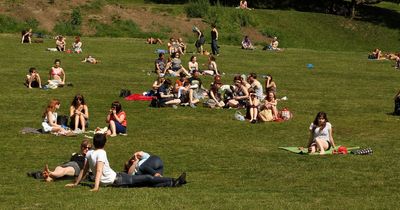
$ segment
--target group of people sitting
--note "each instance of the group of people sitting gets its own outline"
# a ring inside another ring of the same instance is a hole
[[[59,51],[65,51],[70,52],[67,48],[66,50],[66,45],[67,45],[66,41],[66,37],[62,36],[63,35],[59,35],[55,37],[56,43],[56,50]],[[77,36],[76,35],[75,40],[72,44],[72,50],[71,52],[78,53],[82,53],[82,43],[80,37],[81,36]]]
[[[49,102],[44,111],[42,115],[43,120],[42,123],[42,131],[45,133],[50,133],[58,135],[63,135],[67,136],[82,133],[84,133],[88,127],[89,123],[89,111],[88,106],[82,94],[78,94],[74,96],[69,109],[69,116],[65,121],[68,121],[69,118],[69,125],[65,125],[59,120],[59,116],[57,113],[57,111],[60,107],[61,102],[57,99],[53,99]],[[105,134],[112,137],[119,135],[117,134],[125,135],[127,131],[127,122],[126,113],[122,110],[122,106],[119,101],[115,101],[112,103],[106,118],[106,122],[108,125],[107,130],[104,131]]]
[[[175,53],[179,53],[179,54],[183,55],[185,54],[187,49],[186,45],[183,41],[182,38],[174,39],[176,38],[170,38],[169,42],[167,44],[169,54],[171,55]]]
[[[50,88],[55,89],[53,88],[61,87],[65,85],[66,76],[65,72],[63,68],[61,68],[61,60],[57,58],[54,62],[54,65],[49,72],[48,83],[45,88]],[[25,84],[28,88],[42,88],[42,81],[40,75],[35,67],[31,67],[28,71],[28,74],[26,75]]]
[[[58,179],[70,177],[75,177],[74,182],[65,186],[68,187],[73,187],[78,185],[89,173],[91,171],[90,181],[94,181],[94,187],[89,191],[98,191],[101,186],[126,187],[179,187],[187,183],[186,178],[186,174],[184,171],[177,179],[166,177],[164,177],[164,165],[162,160],[158,156],[150,154],[146,152],[140,151],[134,153],[125,164],[124,171],[116,173],[110,166],[105,148],[107,140],[106,135],[102,134],[95,134],[93,138],[93,143],[94,149],[92,149],[92,144],[87,140],[83,140],[80,146],[80,153],[73,153],[70,160],[56,167],[51,171],[46,163],[45,167],[43,171],[37,171],[28,173],[28,175],[38,179],[44,179],[47,183]]]

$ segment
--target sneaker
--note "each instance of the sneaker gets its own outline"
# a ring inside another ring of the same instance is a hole
[[[257,120],[254,119],[251,121],[249,121],[253,124],[257,123]]]
[[[186,172],[183,172],[178,178],[173,181],[173,186],[175,187],[179,187],[187,183],[186,178]]]
[[[29,172],[28,171],[27,176],[32,177],[36,179],[43,179],[44,177],[42,171],[36,171],[34,172]]]
[[[173,110],[174,109],[175,109],[179,108],[175,105],[172,105]]]
[[[196,108],[198,107],[194,104],[190,104],[190,107],[192,108]]]

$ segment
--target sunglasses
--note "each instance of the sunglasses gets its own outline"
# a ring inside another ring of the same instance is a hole
[[[91,147],[89,146],[82,146],[83,149],[91,149]]]

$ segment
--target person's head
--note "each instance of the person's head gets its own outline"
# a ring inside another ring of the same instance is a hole
[[[59,59],[55,59],[54,63],[55,67],[60,67],[61,63],[61,60]]]
[[[186,81],[183,83],[183,87],[187,88],[190,87],[190,82],[189,81]]]
[[[216,24],[214,23],[212,24],[211,25],[212,28],[216,28]]]
[[[65,38],[63,36],[59,35],[58,34],[57,38],[60,42],[61,41]]]
[[[85,101],[83,95],[79,94],[75,95],[71,104],[71,106],[75,106],[73,107],[77,108],[81,105],[85,105]]]
[[[318,112],[318,113],[315,118],[313,124],[320,127],[324,127],[327,121],[328,123],[329,121],[327,117],[327,114],[324,112]]]
[[[267,74],[265,78],[265,79],[270,81],[271,83],[273,80],[273,79],[271,75]]]
[[[76,36],[75,39],[75,43],[79,43],[80,41],[80,36]]]
[[[274,38],[273,36],[273,40],[276,41],[279,39],[275,36]]]
[[[235,86],[239,86],[238,87],[242,85],[242,80],[241,76],[235,76],[233,80]]]
[[[256,95],[254,89],[253,88],[249,88],[248,93],[249,91],[249,95],[251,99],[254,99]]]
[[[165,80],[165,78],[160,76],[157,78],[158,83],[160,84],[164,82]]]
[[[32,75],[37,73],[37,71],[35,67],[31,67],[29,70],[29,74],[31,74]]]
[[[181,55],[177,52],[176,52],[172,54],[172,58],[179,58],[180,56]]]
[[[269,91],[268,93],[267,91],[266,100],[268,101],[272,101],[276,99],[276,96],[274,92],[273,91]]]
[[[179,43],[183,42],[182,38],[180,38],[182,37],[178,38],[178,42],[181,42]]]
[[[211,87],[211,91],[215,93],[219,92],[218,91],[221,87],[223,85],[222,82],[218,81],[220,82],[214,82]]]
[[[192,77],[197,78],[199,77],[199,71],[197,70],[193,70],[192,75]]]
[[[182,71],[179,75],[181,81],[185,80],[186,78],[186,76]]]
[[[215,75],[214,78],[214,83],[219,82],[221,82],[221,76],[219,75]]]
[[[160,59],[164,58],[164,53],[162,52],[159,53],[159,58],[162,58]]]
[[[190,61],[194,63],[195,62],[197,61],[197,57],[193,55],[192,57],[191,55]]]
[[[80,146],[81,152],[83,155],[86,155],[87,153],[91,148],[91,142],[90,144],[89,140],[86,139],[82,141]]]
[[[118,113],[122,110],[122,106],[120,102],[118,101],[114,101],[111,105],[111,109],[116,110],[116,113]]]
[[[209,61],[216,61],[216,60],[215,56],[211,55],[209,57]]]
[[[248,77],[248,81],[251,83],[254,82],[257,78],[257,74],[255,73],[250,73]]]
[[[96,150],[97,149],[103,149],[105,146],[107,139],[106,140],[106,135],[104,134],[95,134],[93,138],[93,144]]]
[[[175,41],[175,39],[171,37],[170,40],[171,43]]]
[[[57,99],[52,99],[48,104],[42,116],[44,118],[45,118],[48,112],[55,112],[58,108],[59,110],[60,105],[60,101]]]

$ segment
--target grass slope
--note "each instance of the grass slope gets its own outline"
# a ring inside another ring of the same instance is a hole
[[[18,132],[23,127],[40,127],[41,113],[50,98],[59,98],[62,104],[59,113],[67,114],[69,104],[76,93],[81,93],[87,98],[90,114],[90,129],[103,126],[107,111],[112,101],[117,99],[120,88],[128,88],[137,93],[148,90],[155,78],[146,74],[153,66],[155,46],[143,45],[143,40],[124,38],[83,38],[85,54],[81,55],[47,52],[43,49],[54,46],[53,40],[46,40],[45,44],[18,45],[19,38],[12,35],[0,35],[0,65],[0,89],[2,89],[0,145],[3,160],[0,166],[0,209],[7,209],[123,209],[141,208],[148,209],[338,209],[392,209],[397,207],[399,180],[399,164],[397,160],[400,153],[398,132],[399,118],[386,114],[393,109],[392,98],[398,87],[399,74],[388,61],[367,61],[365,52],[346,52],[324,51],[290,48],[280,53],[260,51],[242,51],[236,46],[221,46],[221,55],[216,59],[220,69],[227,74],[223,78],[224,83],[231,83],[232,74],[255,72],[261,74],[272,73],[278,86],[278,97],[288,96],[289,100],[279,104],[280,108],[287,107],[294,112],[294,119],[284,123],[253,124],[233,120],[234,110],[212,110],[204,108],[153,109],[148,107],[148,102],[122,102],[128,117],[129,136],[109,139],[106,150],[112,167],[117,171],[122,170],[122,164],[134,150],[143,150],[159,155],[165,162],[165,175],[176,177],[183,171],[187,171],[189,183],[182,188],[156,189],[147,188],[133,189],[102,188],[99,193],[89,193],[89,187],[63,188],[68,181],[45,183],[26,177],[26,172],[43,167],[46,162],[51,168],[65,161],[77,148],[83,137],[57,137],[50,135],[23,135]],[[278,146],[301,146],[307,143],[308,127],[317,112],[326,111],[335,129],[334,135],[336,143],[351,146],[372,147],[375,153],[370,156],[299,156],[280,150]],[[75,86],[46,91],[35,89],[30,91],[21,84],[29,66],[36,66],[44,79],[55,58],[60,58],[67,75],[67,81]],[[103,61],[100,65],[81,64],[80,59],[89,53]],[[306,69],[306,63],[313,63],[315,68],[311,70]],[[207,57],[199,57],[200,63],[204,63]],[[185,64],[189,58],[187,54],[183,59]],[[204,78],[207,85],[212,78]],[[188,50],[194,50],[191,43]]]

